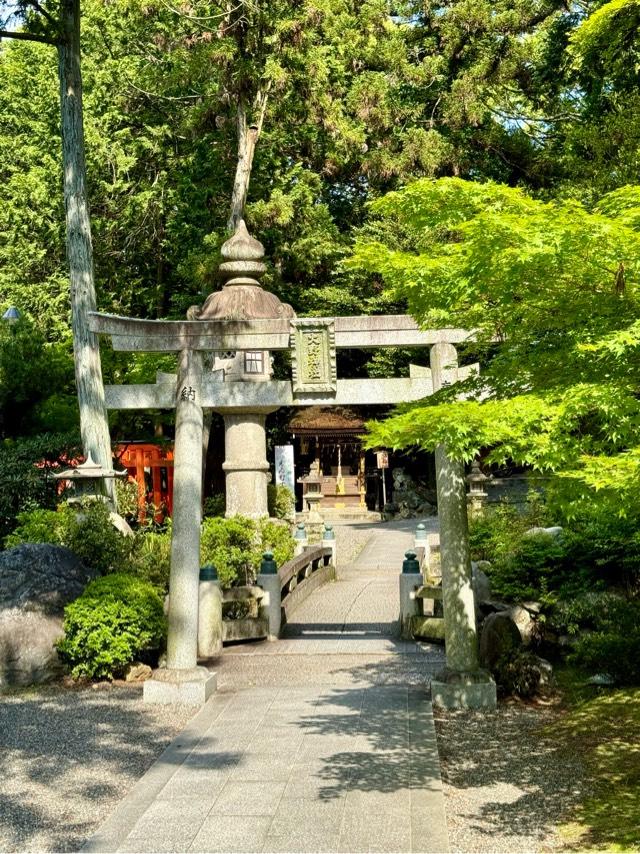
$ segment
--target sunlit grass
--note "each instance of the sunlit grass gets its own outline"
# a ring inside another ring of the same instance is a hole
[[[563,750],[581,756],[585,765],[588,793],[557,830],[568,848],[579,850],[640,851],[640,689],[610,690],[596,689],[579,683],[573,675],[565,673],[560,679],[568,705],[567,713],[545,730],[545,734],[556,738]]]

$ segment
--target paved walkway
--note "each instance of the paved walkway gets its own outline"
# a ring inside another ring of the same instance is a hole
[[[412,545],[415,522],[372,525],[369,541],[353,564],[339,571],[339,580],[316,591],[297,609],[282,641],[227,648],[217,669],[220,689],[140,781],[85,849],[90,851],[315,852],[428,852],[449,850],[436,742],[427,687],[431,674],[443,664],[442,648],[403,642],[397,636],[398,576],[404,551]],[[341,526],[338,537],[363,536],[363,527]]]

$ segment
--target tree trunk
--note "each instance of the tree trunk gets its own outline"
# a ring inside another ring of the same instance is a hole
[[[236,171],[232,193],[230,216],[227,225],[228,233],[234,234],[238,223],[242,219],[247,197],[256,144],[259,133],[259,127],[247,125],[246,107],[242,100],[238,103],[237,114],[238,157]]]
[[[98,337],[89,331],[88,313],[96,310],[92,247],[86,183],[80,55],[80,0],[60,0],[62,41],[58,48],[60,85],[64,194],[66,214],[67,253],[70,270],[70,285],[75,369],[83,450],[106,469],[112,469],[111,448],[102,376]],[[114,500],[113,480],[106,480],[105,487],[108,495]]]

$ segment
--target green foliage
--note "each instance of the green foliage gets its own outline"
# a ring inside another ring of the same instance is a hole
[[[288,524],[265,519],[258,522],[241,516],[236,516],[229,518],[208,518],[203,521],[201,540],[201,564],[213,563],[217,570],[222,588],[238,584],[253,583],[258,573],[262,555],[265,550],[272,550],[278,566],[290,559],[293,555],[295,544]]]
[[[12,533],[5,537],[4,544],[5,548],[9,549],[25,543],[50,543],[61,545],[64,538],[64,531],[66,519],[65,514],[57,511],[40,508],[19,513],[16,518],[17,524]]]
[[[45,430],[70,431],[77,428],[78,419],[76,402],[72,390],[74,371],[72,357],[68,347],[60,344],[47,344],[39,329],[27,318],[22,318],[8,328],[6,323],[0,324],[0,437],[14,437],[20,434],[38,432]]]
[[[68,467],[69,461],[79,454],[79,438],[74,434],[51,433],[15,440],[0,441],[0,539],[4,539],[15,527],[18,514],[36,508],[54,509],[60,501],[57,490],[59,484],[51,477],[55,470]]]
[[[226,506],[226,498],[224,493],[218,493],[208,497],[204,500],[203,507],[203,518],[220,517],[224,517]]]
[[[267,487],[267,496],[269,517],[283,519],[291,519],[295,505],[295,498],[288,487],[282,484],[277,485],[270,483]]]
[[[560,633],[575,635],[582,631],[610,631],[619,628],[622,633],[632,627],[639,614],[637,604],[629,601],[618,593],[610,591],[586,591],[575,597],[557,603],[548,619],[549,625]]]
[[[566,546],[562,538],[542,533],[522,537],[511,550],[496,557],[487,571],[491,584],[492,593],[498,597],[511,601],[546,599],[566,580],[564,571],[566,552]]]
[[[593,488],[612,501],[625,499],[618,512],[628,507],[639,470],[640,410],[635,391],[640,380],[640,364],[636,354],[640,298],[640,187],[621,187],[589,207],[574,200],[544,202],[521,190],[491,183],[478,184],[454,178],[435,181],[420,180],[375,202],[372,209],[386,221],[404,231],[406,243],[399,247],[362,236],[351,264],[382,276],[392,297],[407,299],[411,311],[421,324],[474,328],[477,340],[468,353],[481,359],[481,376],[465,383],[465,399],[456,401],[453,386],[423,403],[403,406],[387,421],[370,425],[369,444],[430,449],[444,443],[455,457],[469,460],[486,447],[488,462],[514,461],[563,476],[572,490],[575,509],[589,501]]]
[[[207,518],[203,520],[201,539],[201,565],[213,563],[217,570],[221,586],[227,587],[237,583],[250,583],[255,580],[259,558],[257,526],[253,520],[239,516],[228,518]]]
[[[130,522],[136,522],[138,515],[138,486],[136,482],[125,478],[115,478],[115,488],[117,501],[118,513]]]
[[[575,650],[569,657],[570,662],[593,674],[607,674],[614,678],[618,685],[640,685],[640,630],[637,622],[625,632],[623,627],[617,626],[606,631],[597,631],[580,637],[576,644]],[[636,609],[635,617],[636,621],[640,618],[640,609]]]
[[[58,643],[59,654],[75,678],[82,677],[111,679],[122,675],[128,664],[151,650],[158,650],[167,634],[162,602],[153,586],[137,577],[121,573],[115,573],[90,583],[82,595],[65,608],[64,625],[64,636]]]
[[[102,574],[123,571],[129,563],[133,541],[120,533],[112,523],[107,505],[101,501],[92,501],[81,505],[63,504],[55,511],[37,509],[18,514],[18,527],[5,539],[5,546],[9,548],[24,542],[47,542],[68,547],[86,566],[97,570]]]
[[[169,591],[169,584],[171,549],[171,529],[170,524],[165,531],[137,530],[131,550],[129,566],[131,572],[154,585],[163,595]]]
[[[268,550],[273,552],[276,563],[279,567],[293,557],[295,546],[295,542],[291,533],[290,525],[285,522],[276,522],[265,519],[260,521],[259,527],[260,541],[259,549],[261,558],[263,552]],[[290,495],[289,489],[287,492]]]

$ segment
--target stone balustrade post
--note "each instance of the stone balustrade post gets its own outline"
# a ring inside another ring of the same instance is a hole
[[[213,565],[209,564],[202,567],[200,571],[199,592],[198,635],[198,659],[210,659],[218,656],[222,653],[223,637],[222,594],[220,588],[217,571]]]
[[[335,533],[333,530],[333,526],[325,523],[321,542],[322,548],[331,548],[332,552],[331,562],[335,569],[337,567],[337,547]]]
[[[268,618],[268,640],[273,641],[279,638],[281,626],[281,585],[277,565],[271,552],[264,552],[257,580],[257,584],[263,589],[264,593],[259,609],[259,616]]]
[[[400,621],[401,637],[408,640],[412,638],[411,625],[411,618],[420,614],[420,602],[415,597],[415,591],[422,585],[423,579],[419,564],[414,551],[406,551],[399,579],[400,605]]]
[[[295,545],[294,550],[294,556],[300,556],[308,544],[308,539],[304,522],[301,522],[297,524],[294,534]]]

